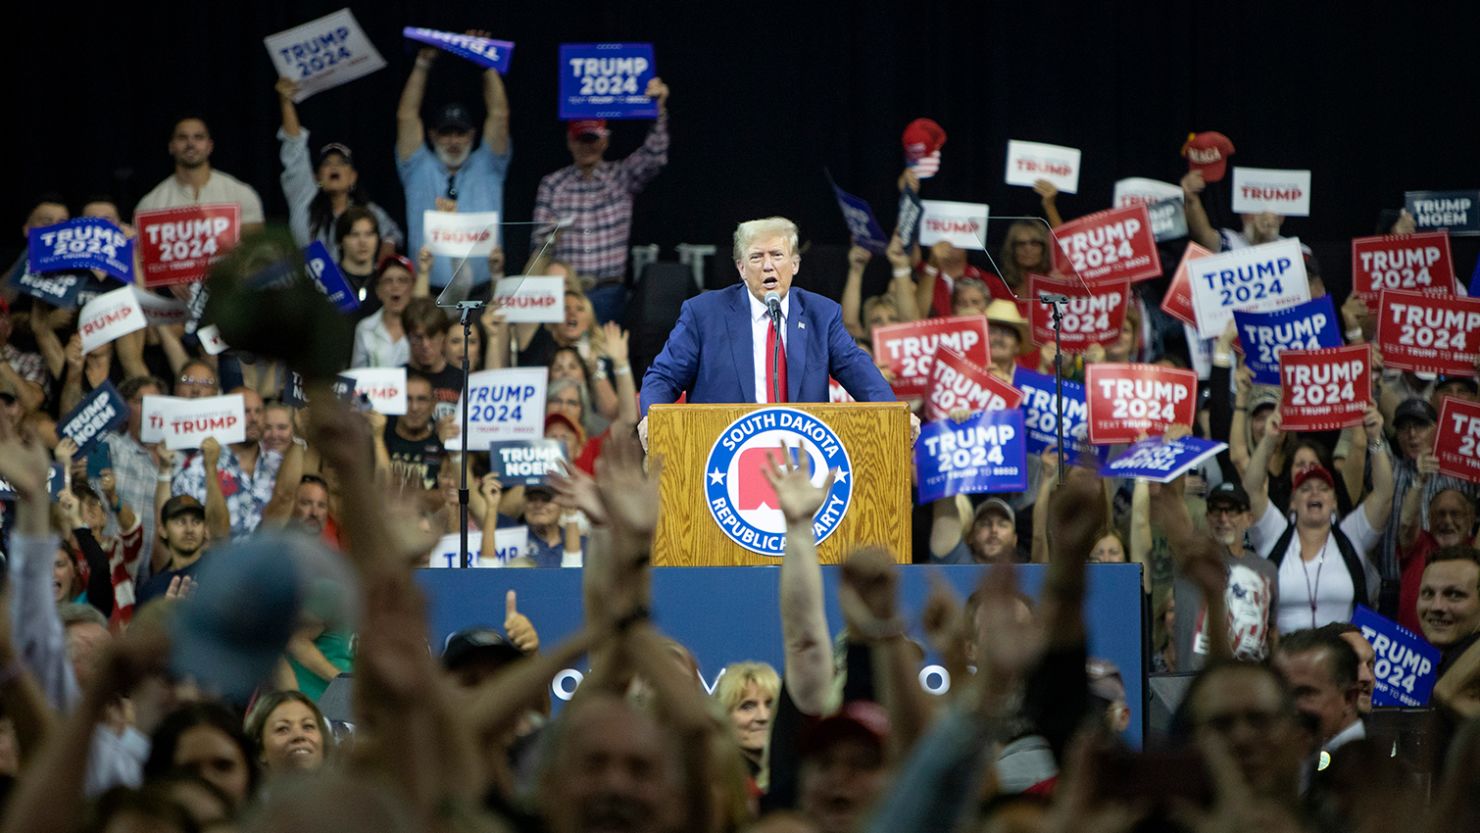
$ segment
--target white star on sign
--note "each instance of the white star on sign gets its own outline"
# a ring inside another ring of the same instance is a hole
[[[718,484],[724,482],[725,472],[717,469],[708,473],[711,484]]]
[[[836,478],[836,483],[841,483],[845,482],[849,474],[850,473],[846,470],[839,469]]]

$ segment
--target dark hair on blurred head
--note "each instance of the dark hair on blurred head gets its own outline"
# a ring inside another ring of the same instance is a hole
[[[377,216],[363,205],[351,204],[334,221],[334,238],[336,245],[342,248],[344,239],[351,233],[356,222],[363,220],[370,220],[379,242],[380,234]],[[377,251],[379,247],[377,243]]]
[[[92,806],[89,822],[81,829],[88,832],[109,830],[112,820],[125,814],[150,820],[144,830],[173,829],[189,833],[196,833],[201,828],[185,807],[173,799],[164,789],[152,786],[136,789],[117,785],[103,793]]]
[[[1357,683],[1359,660],[1355,651],[1350,644],[1337,633],[1321,628],[1299,630],[1280,637],[1278,653],[1285,656],[1304,654],[1325,650],[1331,659],[1327,670],[1332,681],[1338,688],[1347,689]]]
[[[224,733],[237,747],[244,758],[248,774],[248,797],[255,795],[260,779],[260,775],[255,747],[242,731],[242,718],[236,710],[219,702],[201,701],[183,706],[166,716],[153,733],[149,755],[144,764],[143,773],[146,780],[160,777],[177,770],[174,757],[181,738],[188,730],[200,726],[210,727]]]
[[[130,377],[122,381],[118,387],[119,394],[126,400],[136,395],[142,388],[153,385],[160,393],[168,392],[169,388],[168,384],[155,376],[141,376]]]

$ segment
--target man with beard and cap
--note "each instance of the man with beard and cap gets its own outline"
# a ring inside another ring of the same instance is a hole
[[[330,506],[330,495],[326,481],[320,476],[312,474],[304,474],[294,493],[294,501],[291,513],[291,524],[300,529],[315,535],[322,534],[329,520]]]
[[[1245,535],[1252,523],[1249,496],[1237,482],[1224,481],[1206,497],[1208,530],[1220,546],[1227,575],[1226,600],[1227,618],[1226,635],[1233,657],[1261,662],[1270,655],[1278,638],[1276,615],[1278,608],[1278,568],[1248,546]],[[1175,608],[1173,636],[1181,670],[1198,670],[1209,656],[1209,629],[1201,589],[1179,570],[1173,585]],[[1159,501],[1170,491],[1164,490],[1156,496]],[[1183,554],[1173,549],[1174,558]]]
[[[243,398],[244,414],[244,441],[223,446],[216,469],[230,517],[231,537],[235,540],[246,536],[258,527],[269,504],[274,498],[278,471],[283,461],[282,453],[261,449],[263,417],[262,397],[255,391],[244,387],[231,392]],[[197,451],[187,454],[171,486],[175,495],[191,495],[198,501],[206,501],[206,486],[203,454]]]
[[[499,73],[491,68],[483,72],[483,92],[486,114],[482,124],[482,139],[479,143],[472,114],[464,105],[455,102],[442,105],[427,128],[420,115],[429,72],[441,51],[428,46],[419,51],[397,107],[396,163],[405,192],[408,252],[418,252],[426,243],[423,214],[427,210],[469,212],[502,211],[503,186],[510,160],[509,109],[505,86]],[[436,257],[430,275],[431,285],[441,287],[449,283],[459,259]],[[472,257],[461,266],[478,286],[491,279],[486,258]],[[476,36],[487,36],[481,32],[468,32]]]

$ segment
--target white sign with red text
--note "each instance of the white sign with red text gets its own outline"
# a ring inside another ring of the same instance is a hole
[[[427,210],[423,214],[425,244],[433,255],[460,258],[487,257],[499,243],[499,212],[446,212]]]
[[[1153,436],[1163,435],[1172,425],[1192,426],[1196,406],[1198,380],[1195,371],[1147,364],[1113,363],[1092,363],[1086,368],[1085,387],[1089,418],[1089,439],[1092,444],[1100,445],[1136,442],[1142,434]]]
[[[78,317],[78,328],[84,353],[90,352],[100,346],[127,334],[147,327],[148,323],[132,286],[125,286],[99,296],[82,307]]]
[[[1077,193],[1080,169],[1081,151],[1075,148],[1011,139],[1008,143],[1005,184],[1032,187],[1037,180],[1047,180],[1061,192],[1070,194]]]
[[[1054,254],[1054,270],[1066,275],[1077,274],[1087,285],[1124,279],[1134,281],[1160,277],[1162,270],[1147,208],[1144,204],[1099,212],[1064,223],[1055,229],[1053,235],[1059,245]]]
[[[407,412],[406,367],[380,367],[378,368],[354,368],[342,371],[341,375],[355,379],[355,396],[363,394],[369,401],[373,410],[384,415],[403,415]]]
[[[142,397],[141,411],[140,441],[145,445],[159,442],[164,439],[168,419],[174,403],[181,400],[177,397],[160,395],[152,395]]]
[[[1371,403],[1370,348],[1365,343],[1317,350],[1284,350],[1280,356],[1282,398],[1280,406],[1281,429],[1287,431],[1330,431],[1361,423]]]
[[[221,396],[186,399],[176,398],[167,407],[162,435],[166,448],[174,450],[199,448],[206,438],[213,437],[221,445],[245,441],[245,414],[243,397],[239,393]]]
[[[562,322],[565,317],[564,293],[565,283],[563,278],[553,277],[516,276],[500,279],[497,283],[493,294],[494,304],[509,323],[535,323]]]
[[[988,330],[986,317],[978,315],[940,318],[876,327],[873,332],[872,342],[874,347],[876,364],[891,370],[894,392],[902,398],[924,397],[928,393],[933,375],[933,360],[938,348],[947,347],[979,366],[989,365]]]
[[[988,369],[969,360],[945,346],[936,351],[933,364],[930,393],[925,403],[926,422],[947,418],[953,411],[964,409],[977,413],[987,411],[1016,409],[1024,398],[1021,392],[992,375]]]
[[[1428,232],[1408,235],[1397,235],[1356,238],[1352,240],[1352,273],[1354,293],[1366,301],[1370,309],[1376,309],[1377,295],[1384,290],[1414,291],[1440,295],[1453,295],[1456,279],[1448,232]]]
[[[1379,296],[1376,338],[1386,367],[1417,372],[1464,376],[1476,376],[1476,363],[1480,350],[1480,299],[1463,297],[1445,297],[1416,292],[1384,291]]]
[[[237,244],[240,234],[240,205],[236,203],[206,204],[141,212],[136,213],[137,237],[142,264],[141,285],[149,288],[200,281],[204,279],[211,265]]]
[[[206,353],[213,356],[218,355],[229,348],[216,325],[212,324],[197,329],[196,335]]]
[[[167,298],[140,287],[136,293],[139,303],[150,326],[169,326],[179,324],[184,325],[189,318],[189,309],[186,303],[175,298]]]
[[[1120,180],[1115,183],[1112,205],[1118,208],[1141,204],[1147,207],[1153,236],[1159,242],[1186,237],[1188,232],[1185,213],[1185,195],[1179,185],[1146,178],[1134,177]]]
[[[1272,213],[1285,216],[1309,217],[1311,172],[1307,170],[1268,169],[1241,167],[1234,167],[1232,179],[1233,195],[1232,211],[1242,214]]]
[[[1310,289],[1299,239],[1289,238],[1257,246],[1234,250],[1189,261],[1188,275],[1199,334],[1202,338],[1217,338],[1231,319],[1234,309],[1263,312],[1310,301]]]
[[[984,250],[987,224],[989,215],[989,206],[984,204],[934,200],[921,200],[923,214],[920,229],[920,246],[928,246],[939,241],[944,241],[963,249]]]
[[[1029,274],[1029,298],[1041,298],[1043,292],[1063,294],[1069,298],[1064,307],[1059,332],[1059,344],[1066,353],[1081,353],[1094,344],[1108,345],[1119,339],[1131,292],[1129,282],[1124,279],[1087,288],[1076,281],[1060,281],[1037,274]],[[1052,318],[1053,310],[1051,305],[1036,303],[1028,307],[1033,342],[1040,345],[1055,344]]]
[[[1473,483],[1480,483],[1480,403],[1471,402],[1452,397],[1445,397],[1441,404],[1438,427],[1435,440],[1435,451],[1440,473],[1460,478]]]

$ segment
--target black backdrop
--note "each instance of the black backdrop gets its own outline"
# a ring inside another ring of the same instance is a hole
[[[528,218],[538,177],[569,162],[556,112],[556,55],[559,42],[622,40],[655,42],[659,72],[673,89],[671,164],[638,201],[633,243],[709,242],[723,245],[736,220],[775,213],[790,215],[818,243],[845,244],[846,232],[821,173],[826,165],[841,186],[870,200],[884,225],[892,223],[900,130],[914,116],[931,115],[949,131],[941,175],[927,185],[926,197],[988,201],[995,216],[1036,210],[1031,191],[1001,185],[1006,140],[1016,137],[1083,148],[1082,190],[1059,201],[1070,217],[1106,207],[1114,180],[1133,175],[1175,181],[1186,168],[1176,152],[1189,130],[1218,129],[1234,139],[1239,165],[1313,168],[1313,217],[1288,221],[1286,231],[1316,243],[1333,290],[1346,283],[1346,239],[1371,232],[1379,209],[1399,206],[1404,189],[1477,187],[1475,40],[1480,14],[1475,3],[1203,3],[796,2],[779,6],[681,2],[528,3],[508,0],[380,1],[351,7],[390,65],[368,78],[313,96],[299,110],[316,144],[338,139],[355,148],[363,182],[377,201],[399,214],[402,200],[392,161],[395,103],[414,53],[399,35],[403,25],[486,29],[517,44],[508,77],[515,158],[505,189],[505,217]],[[75,206],[88,192],[113,191],[129,205],[170,171],[165,145],[173,116],[194,111],[207,116],[217,145],[212,163],[257,187],[272,218],[286,216],[278,178],[274,73],[261,37],[339,8],[344,1],[45,4],[8,11],[12,166],[4,189],[5,215],[18,228],[36,193],[59,190]],[[447,55],[434,68],[428,106],[455,98],[481,106],[476,69]],[[624,123],[613,134],[613,153],[624,153],[641,140],[643,126]],[[1461,244],[1457,266],[1468,274],[1474,248]],[[527,241],[511,239],[511,262],[522,262]],[[12,256],[22,243],[12,230],[0,240]]]

